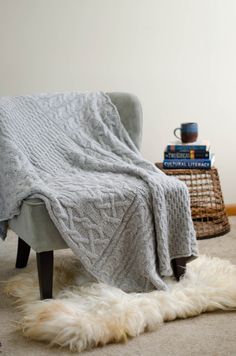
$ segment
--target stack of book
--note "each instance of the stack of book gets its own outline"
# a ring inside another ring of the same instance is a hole
[[[214,154],[211,153],[210,148],[210,143],[207,141],[198,141],[191,143],[184,144],[180,141],[176,141],[167,145],[164,153],[163,168],[168,169],[209,169],[213,166],[215,158]]]

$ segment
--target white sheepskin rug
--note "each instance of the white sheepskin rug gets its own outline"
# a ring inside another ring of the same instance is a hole
[[[55,346],[66,347],[70,350],[79,352],[91,348],[113,342],[122,342],[143,332],[156,330],[163,322],[183,318],[193,317],[202,313],[217,310],[231,310],[236,309],[236,266],[225,260],[203,256],[187,264],[185,276],[178,282],[168,281],[169,291],[155,291],[148,293],[128,294],[116,288],[96,282],[87,275],[77,260],[71,258],[56,265],[54,281],[54,299],[39,301],[38,281],[36,271],[19,274],[8,281],[5,288],[7,293],[15,297],[20,312],[21,318],[18,324],[24,335],[32,339],[43,341]]]

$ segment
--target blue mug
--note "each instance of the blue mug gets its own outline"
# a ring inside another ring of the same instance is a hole
[[[182,123],[180,128],[176,128],[174,131],[174,135],[184,143],[191,143],[197,140],[198,136],[198,124],[196,123]],[[179,130],[180,130],[180,137],[175,133]]]

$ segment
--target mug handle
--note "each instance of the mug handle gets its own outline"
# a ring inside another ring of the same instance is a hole
[[[181,137],[177,136],[176,131],[179,130],[181,131],[181,128],[176,128],[174,131],[174,133],[175,137],[179,139],[180,141],[181,139]]]

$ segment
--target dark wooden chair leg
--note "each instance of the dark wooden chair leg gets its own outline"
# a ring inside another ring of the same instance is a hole
[[[47,252],[42,252],[36,253],[37,259],[38,277],[39,281],[40,297],[42,299],[51,299],[52,297],[53,283],[53,251],[45,251]]]
[[[26,267],[28,262],[30,251],[30,246],[23,240],[19,237],[18,238],[18,242],[17,255],[15,267],[18,268],[22,268]]]
[[[184,275],[186,267],[186,264],[189,259],[188,257],[180,257],[182,258],[177,258],[173,260],[172,261],[172,267],[174,274],[175,278],[179,281],[180,277]]]

